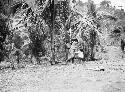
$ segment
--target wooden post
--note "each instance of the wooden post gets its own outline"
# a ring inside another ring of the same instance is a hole
[[[51,46],[52,56],[50,62],[52,66],[54,62],[55,64],[55,52],[54,43],[55,45],[54,40],[54,18],[55,14],[53,13],[55,13],[54,8],[54,0],[51,0],[50,3],[51,8],[50,6],[51,10],[51,22],[52,24],[50,29],[51,31]]]

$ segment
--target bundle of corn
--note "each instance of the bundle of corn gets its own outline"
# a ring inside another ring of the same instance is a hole
[[[6,46],[4,47],[8,48],[9,57],[8,60],[13,64],[11,65],[16,65],[20,63],[20,62],[24,62],[26,57],[27,56],[23,53],[28,52],[26,51],[29,47],[30,40],[29,37],[29,33],[27,29],[27,26],[29,26],[27,17],[28,13],[30,10],[30,9],[26,3],[21,2],[17,4],[14,4],[16,5],[12,7],[14,7],[18,6],[15,11],[15,13],[10,15],[9,17],[8,24],[7,22],[9,29],[10,36],[9,34],[8,37],[6,40]]]
[[[122,47],[121,46],[122,41],[121,40],[124,34],[124,29],[123,31],[124,27],[124,23],[125,22],[121,21],[121,17],[123,21],[124,19],[124,12],[121,10],[116,9],[109,5],[103,6],[102,5],[98,8],[97,9],[97,18],[100,23],[101,24],[99,28],[101,33],[100,38],[100,42],[102,43],[100,43],[103,47],[107,53],[112,53],[113,49],[112,51],[111,49],[107,49],[111,47],[114,48],[114,46],[118,48]],[[121,51],[118,51],[117,52],[120,52],[121,54]],[[115,51],[114,49],[115,52],[113,53],[115,54],[116,51]],[[116,49],[119,50],[121,49]]]
[[[102,7],[100,7],[96,10],[97,14],[97,18],[101,25],[100,26],[100,30],[102,34],[101,36],[100,34],[100,39],[102,43],[100,44],[104,45],[107,45],[107,41],[110,39],[107,40],[107,39],[109,36],[110,33],[111,35],[111,31],[114,26],[115,21],[115,17],[114,19],[113,14],[114,8],[101,6]]]
[[[16,7],[16,10],[14,10],[14,13],[9,16],[9,19],[7,23],[9,28],[10,35],[7,37],[5,46],[8,51],[8,59],[12,64],[13,65],[19,65],[17,64],[22,63],[28,61],[28,62],[30,61],[36,63],[40,63],[37,61],[41,58],[38,57],[51,57],[44,54],[48,53],[45,51],[50,48],[46,48],[51,46],[45,46],[48,45],[50,43],[48,39],[51,39],[49,38],[48,37],[49,31],[49,27],[46,23],[42,16],[43,11],[43,8],[38,10],[34,11],[33,10],[27,3],[27,2],[23,1],[25,2],[21,2],[16,4],[12,7],[13,10],[13,7]],[[49,52],[51,52],[50,50]],[[38,12],[39,11],[39,14]]]
[[[94,54],[93,49],[94,51],[94,46],[96,45],[97,35],[96,36],[98,29],[97,31],[97,26],[98,24],[95,17],[95,13],[94,6],[93,2],[90,1],[85,3],[79,2],[78,3],[74,8],[73,13],[72,13],[70,18],[69,19],[69,23],[70,27],[69,29],[70,37],[71,41],[72,39],[76,39],[75,41],[71,42],[71,46],[70,51],[71,51],[69,55],[71,55],[69,59],[75,57],[75,53],[78,53],[78,58],[82,58],[80,59],[88,61],[90,60],[94,60]],[[75,45],[77,46],[73,46],[74,44],[72,43],[77,42]],[[83,10],[83,7],[87,7],[85,8]]]

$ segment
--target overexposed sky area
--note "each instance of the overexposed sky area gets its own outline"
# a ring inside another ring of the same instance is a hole
[[[112,6],[116,6],[116,8],[120,9],[122,8],[117,6],[123,6],[124,11],[125,9],[125,0],[109,0],[107,1],[111,1]],[[104,0],[91,0],[95,2],[95,4],[98,4],[102,1]],[[79,0],[85,2],[89,0]]]

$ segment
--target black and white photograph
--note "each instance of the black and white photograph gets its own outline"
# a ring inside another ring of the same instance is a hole
[[[0,92],[125,92],[125,0],[0,0]]]

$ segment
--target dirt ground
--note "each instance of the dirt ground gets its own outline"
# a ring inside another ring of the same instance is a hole
[[[121,60],[108,61],[106,60],[96,61],[86,62],[82,64],[71,64],[67,65],[47,66],[48,67],[41,66],[27,66],[27,68],[18,70],[11,70],[1,71],[0,78],[0,92],[125,92],[125,63],[123,59]]]
[[[107,49],[109,53],[102,55],[104,58],[101,60],[97,61],[93,61],[85,62],[81,64],[70,64],[70,63],[67,65],[57,65],[49,66],[51,65],[46,66],[36,65],[29,65],[25,68],[20,69],[16,70],[8,70],[10,69],[0,71],[0,92],[125,92],[125,59],[118,48],[112,47]],[[100,55],[102,54],[100,53],[99,53]]]

